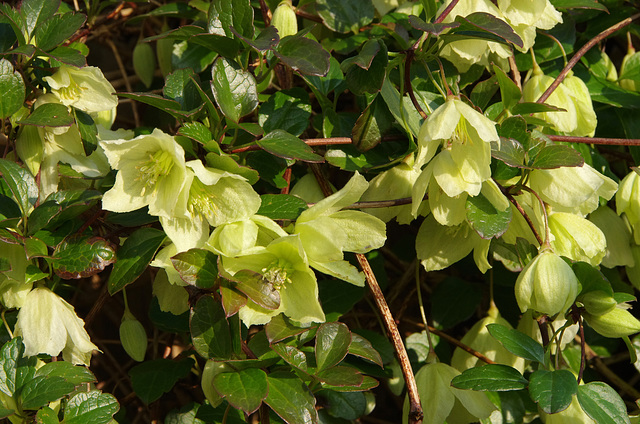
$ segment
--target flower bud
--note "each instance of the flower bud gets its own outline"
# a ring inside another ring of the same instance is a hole
[[[140,362],[144,360],[145,355],[147,348],[147,337],[145,329],[139,321],[130,313],[126,311],[123,317],[120,327],[119,332],[122,345],[127,354],[136,361]]]
[[[634,239],[636,244],[640,244],[640,174],[638,168],[634,168],[631,172],[623,178],[619,184],[619,188],[616,194],[616,211],[618,215],[625,214],[633,230]]]
[[[39,133],[38,127],[29,125],[24,125],[21,130],[16,140],[16,151],[18,155],[28,168],[34,177],[39,172],[41,162],[42,164],[44,149],[43,142]]]
[[[522,312],[532,309],[540,313],[553,316],[559,313],[564,313],[573,303],[579,291],[579,283],[571,267],[561,258],[550,250],[543,250],[523,269],[517,279],[515,287],[516,300]]]
[[[622,63],[620,72],[620,76],[624,75],[627,65],[631,59],[635,57],[640,54],[640,53],[636,53],[635,49],[629,44],[629,49],[627,53],[624,57]],[[638,85],[635,80],[629,79],[620,79],[619,82],[620,87],[627,90],[634,91],[638,91]]]
[[[599,316],[608,313],[616,307],[617,303],[613,297],[606,293],[600,290],[595,290],[586,293],[578,298],[583,304],[586,312],[594,316]]]
[[[548,220],[549,228],[555,239],[550,243],[556,253],[576,261],[583,261],[595,266],[599,265],[606,252],[606,238],[600,229],[593,223],[577,215],[569,213],[560,212],[549,215]]]
[[[578,77],[570,75],[561,83],[566,87],[576,109],[577,126],[571,133],[571,135],[578,136],[584,136],[593,137],[597,124],[597,120],[589,90],[584,82]]]
[[[298,32],[297,18],[292,6],[290,0],[282,0],[275,10],[270,24],[276,28],[281,39],[287,36],[294,35]]]
[[[603,336],[611,338],[615,338],[627,336],[640,332],[640,321],[633,316],[630,312],[619,306],[602,315],[594,315],[587,312],[582,315],[589,325],[598,333]]]

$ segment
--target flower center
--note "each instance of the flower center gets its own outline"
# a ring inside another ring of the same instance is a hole
[[[57,96],[62,100],[75,101],[80,98],[82,94],[83,88],[79,86],[79,85],[72,81],[68,86],[58,88],[56,91]]]
[[[142,195],[145,195],[147,189],[152,190],[156,185],[159,179],[168,175],[171,171],[174,165],[174,160],[171,154],[167,151],[163,150],[159,150],[153,154],[149,154],[149,159],[138,166],[136,168],[139,172],[138,178],[135,180],[140,181],[144,184],[144,189]]]
[[[214,200],[218,197],[214,191],[214,186],[209,186],[204,184],[196,177],[194,177],[189,193],[189,198],[187,208],[193,214],[199,214],[211,221],[215,221],[219,214],[219,209]]]
[[[451,147],[454,143],[459,144],[467,144],[469,137],[467,130],[467,120],[461,117],[455,129],[451,139],[447,140],[446,148],[451,150]]]
[[[270,283],[277,289],[279,289],[283,287],[285,283],[291,283],[291,278],[290,280],[289,274],[291,270],[287,263],[279,259],[280,260],[275,261],[262,270],[264,281]]]

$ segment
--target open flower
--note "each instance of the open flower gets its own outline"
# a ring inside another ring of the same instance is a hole
[[[27,296],[24,304],[18,313],[15,329],[15,334],[23,337],[26,356],[32,356],[43,353],[53,356],[57,356],[62,352],[64,360],[76,364],[89,365],[91,352],[98,349],[91,341],[84,327],[84,322],[76,314],[73,307],[63,299],[44,286],[33,289]]]
[[[87,113],[92,113],[112,110],[117,106],[118,100],[113,87],[104,76],[99,68],[90,66],[86,66],[82,68],[77,68],[66,65],[62,65],[55,74],[43,78],[51,88],[53,94],[58,98],[60,102],[66,106],[71,106],[81,110]]]
[[[175,216],[175,209],[178,198],[177,194],[181,192],[185,184],[187,175],[184,157],[184,151],[174,138],[156,128],[151,134],[141,135],[130,140],[121,139],[115,140],[102,140],[101,144],[112,168],[118,170],[114,186],[104,194],[102,201],[104,209],[116,212],[129,212],[148,205],[150,215],[170,217]]]

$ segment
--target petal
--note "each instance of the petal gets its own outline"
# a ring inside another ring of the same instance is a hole
[[[420,207],[423,202],[424,197],[427,191],[433,172],[434,163],[432,160],[422,171],[416,180],[413,187],[412,192],[412,216],[417,217]]]
[[[453,99],[447,99],[444,104],[437,108],[427,119],[423,124],[419,133],[418,142],[421,147],[429,150],[426,151],[433,152],[430,157],[432,157],[440,143],[432,144],[431,142],[437,142],[451,138],[457,126],[461,116]]]
[[[344,251],[359,253],[365,253],[383,246],[386,240],[386,224],[379,219],[364,212],[352,210],[346,210],[334,213],[330,217],[333,221],[340,229],[339,231],[346,236],[345,241],[339,248]]]
[[[354,203],[359,200],[368,187],[368,183],[364,177],[357,172],[353,176],[349,181],[342,189],[320,201],[310,208],[302,212],[298,218],[297,222],[304,222],[309,221],[323,215],[328,215]]]
[[[465,223],[458,226],[443,226],[437,223],[433,216],[429,215],[424,221],[419,229],[416,241],[416,247],[417,257],[422,260],[423,265],[427,271],[431,271],[443,269],[460,260],[467,256],[474,248],[477,244],[480,237]]]
[[[164,269],[158,271],[153,282],[152,294],[157,297],[160,308],[163,312],[169,312],[175,315],[180,315],[189,310],[188,293],[183,287],[169,283],[167,274]]]
[[[209,236],[209,225],[201,216],[195,216],[191,218],[179,218],[175,217],[169,218],[160,215],[159,219],[164,231],[171,240],[176,246],[178,251],[181,252],[194,248],[203,247]]]
[[[295,226],[294,233],[298,235],[305,250],[310,259],[325,261],[343,260],[343,255],[342,246],[347,245],[347,236],[341,230],[340,226],[331,218],[326,216],[317,218],[310,222],[298,222]]]
[[[305,271],[296,271],[291,278],[291,283],[286,284],[280,289],[281,301],[281,306],[285,314],[293,320],[301,324],[313,322],[325,322],[325,316],[318,299],[318,288],[314,273],[310,268]]]
[[[499,141],[499,139],[494,122],[477,111],[462,101],[455,99],[454,103],[457,110],[471,126],[475,132],[480,137],[478,138],[486,143],[493,141]],[[469,131],[471,128],[467,128]]]
[[[344,260],[338,260],[340,261],[324,262],[320,262],[310,261],[310,265],[315,269],[325,274],[330,275],[360,287],[363,287],[365,283],[365,277],[363,273],[358,270],[355,266]]]
[[[450,197],[440,189],[440,187],[436,184],[431,184],[429,187],[429,203],[432,215],[440,224],[448,226],[459,225],[466,219],[466,210],[465,208],[468,195],[464,192],[461,194],[454,197]]]

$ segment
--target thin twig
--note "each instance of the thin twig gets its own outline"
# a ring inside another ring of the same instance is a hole
[[[133,92],[132,87],[129,81],[128,76],[126,70],[119,53],[118,49],[110,38],[106,38],[106,42],[110,47],[113,53],[125,83],[128,92]],[[140,120],[137,109],[136,103],[132,102],[131,104],[134,121],[136,128],[141,126]]]
[[[558,76],[537,101],[537,103],[544,103],[553,92],[563,81],[571,70],[586,53],[594,46],[608,36],[630,24],[632,22],[640,17],[640,12],[610,27],[591,39],[577,51]]]
[[[513,204],[523,217],[527,223],[539,244],[541,247],[543,244],[543,238],[539,235],[535,226],[531,219],[528,215],[523,208],[509,191],[496,182],[496,183],[502,192],[512,204]]]
[[[434,22],[435,23],[442,23],[446,17],[450,14],[451,10],[456,6],[459,0],[453,0],[443,11],[440,16],[438,16]]]
[[[588,144],[605,145],[637,146],[640,146],[640,139],[629,139],[613,138],[591,137],[566,136],[560,135],[547,135],[548,138],[553,141],[567,142]]]
[[[427,119],[427,115],[422,108],[418,102],[412,87],[411,80],[411,65],[413,60],[414,54],[413,48],[406,51],[405,66],[404,73],[404,77],[407,91],[412,102],[415,108],[423,119]]]
[[[349,209],[372,208],[380,208],[398,206],[410,204],[412,203],[412,197],[405,197],[407,198],[402,198],[390,200],[376,201],[365,201],[357,202],[343,208],[344,209]]]
[[[516,85],[520,90],[522,90],[521,77],[520,73],[518,70],[515,60],[514,56],[513,55],[508,58],[509,63],[512,73],[512,79]]]
[[[329,138],[320,138],[306,139],[302,140],[309,146],[334,145],[339,145],[352,144],[352,139],[348,137],[331,137]],[[258,145],[253,143],[252,145],[240,147],[232,150],[229,153],[233,154],[259,150],[263,149]]]
[[[488,364],[495,364],[496,362],[490,359],[481,353],[477,351],[453,337],[449,335],[444,332],[433,327],[429,326],[428,328],[430,332],[446,340],[450,343]]]
[[[271,21],[272,15],[267,4],[265,0],[259,0],[261,12],[265,26],[269,26]]]

